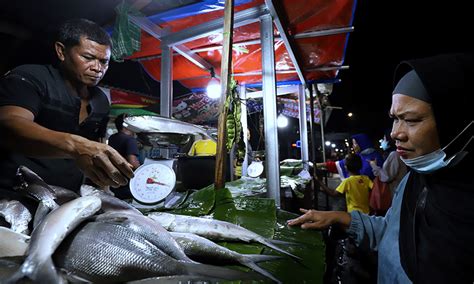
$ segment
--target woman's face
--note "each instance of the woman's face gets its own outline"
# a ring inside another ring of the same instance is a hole
[[[403,159],[410,159],[430,153],[440,148],[440,144],[435,122],[435,118],[430,104],[421,100],[401,94],[396,94],[392,96],[392,105],[390,111],[390,115],[393,119],[393,124],[391,136],[395,141],[397,147],[397,151]]]

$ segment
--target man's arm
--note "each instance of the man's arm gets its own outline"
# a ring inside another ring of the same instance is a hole
[[[76,135],[50,130],[34,122],[34,114],[30,111],[24,108],[16,106],[0,106],[0,132],[4,136],[0,140],[0,147],[10,151],[19,152],[27,156],[36,157],[61,158],[74,158],[79,167],[92,181],[100,186],[118,186],[127,184],[127,178],[133,177],[133,172],[130,165],[114,149],[105,144],[95,142]]]
[[[316,180],[319,185],[321,190],[332,196],[338,196],[342,195],[341,193],[335,190],[330,188],[320,180],[316,178]]]

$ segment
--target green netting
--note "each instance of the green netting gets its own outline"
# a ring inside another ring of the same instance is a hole
[[[117,15],[112,36],[112,59],[118,62],[122,62],[124,57],[130,56],[135,52],[140,50],[141,44],[141,28],[129,20],[129,15],[141,16],[140,13],[132,9],[131,5],[123,1],[116,8]]]

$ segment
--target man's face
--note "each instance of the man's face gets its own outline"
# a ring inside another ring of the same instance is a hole
[[[110,46],[102,45],[83,36],[81,37],[79,45],[78,45],[65,49],[61,42],[56,45],[58,57],[61,61],[68,78],[73,84],[82,84],[88,86],[96,86],[105,74],[108,68],[111,52]],[[59,51],[58,49],[58,45],[59,44]]]
[[[391,137],[395,140],[398,152],[402,158],[410,159],[430,153],[440,148],[440,144],[436,126],[435,118],[430,104],[418,99],[404,95],[398,94],[392,95],[392,105],[390,111],[390,116],[394,119],[392,128]]]

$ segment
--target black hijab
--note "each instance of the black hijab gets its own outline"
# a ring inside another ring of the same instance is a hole
[[[422,174],[412,171],[406,185],[401,208],[399,243],[402,266],[410,279],[416,283],[474,283],[474,208],[473,155],[473,141],[464,150],[470,154],[462,155],[448,166],[430,174]],[[428,95],[433,110],[442,148],[447,145],[473,120],[473,107],[472,102],[473,88],[471,83],[474,79],[474,62],[472,54],[450,54],[402,62],[397,69],[395,75],[395,83],[413,69],[421,80]],[[472,126],[459,139],[446,149],[447,158],[459,151],[473,134]]]

